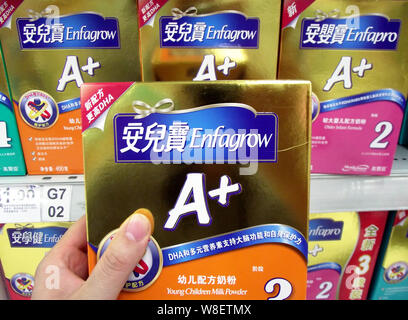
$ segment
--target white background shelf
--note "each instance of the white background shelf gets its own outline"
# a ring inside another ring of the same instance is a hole
[[[332,175],[312,175],[311,184],[311,212],[328,212],[351,211],[374,211],[408,209],[408,149],[399,145],[394,158],[393,168],[390,176],[383,177],[377,176],[354,176]]]
[[[399,145],[396,153],[391,175],[386,177],[374,176],[362,176],[328,175],[312,174],[311,181],[310,209],[311,213],[326,212],[349,211],[372,211],[408,209],[408,149]],[[85,212],[85,200],[84,179],[83,175],[65,175],[43,176],[0,177],[0,187],[10,186],[45,185],[72,185],[70,217],[72,221],[79,219]]]

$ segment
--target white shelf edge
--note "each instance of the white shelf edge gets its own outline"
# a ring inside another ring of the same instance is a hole
[[[398,146],[394,158],[393,167],[390,176],[363,176],[333,175],[313,174],[311,178],[310,213],[330,212],[355,211],[382,211],[408,209],[408,149],[402,146]]]

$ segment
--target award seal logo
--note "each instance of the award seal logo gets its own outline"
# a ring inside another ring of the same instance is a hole
[[[391,283],[397,283],[403,280],[407,276],[408,272],[408,265],[404,262],[398,262],[394,263],[385,270],[384,277],[386,282]]]
[[[141,291],[149,287],[156,281],[160,274],[163,266],[163,259],[162,252],[158,244],[154,238],[150,237],[146,250],[145,254],[136,266],[126,282],[123,289],[125,291],[134,292]],[[111,241],[112,241],[117,230],[114,230],[107,235],[100,243],[97,254],[98,261],[102,256],[106,250]]]
[[[57,103],[55,101],[51,96],[44,92],[39,90],[32,90],[25,93],[21,98],[19,104],[19,108],[20,114],[24,121],[30,126],[37,129],[46,129],[52,127],[56,122],[58,118],[59,114]]]
[[[34,278],[30,274],[24,273],[18,273],[20,274],[15,274],[10,281],[12,289],[18,294],[26,297],[30,297],[32,293],[34,285]]]

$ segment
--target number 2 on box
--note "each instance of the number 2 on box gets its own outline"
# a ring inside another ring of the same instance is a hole
[[[288,298],[292,294],[293,288],[290,282],[287,280],[283,278],[273,278],[268,281],[265,286],[265,292],[271,294],[275,292],[277,293],[272,297],[269,297],[268,300],[284,300]]]
[[[384,121],[380,122],[376,125],[375,130],[376,133],[380,133],[380,135],[375,138],[370,144],[370,148],[375,149],[384,149],[388,146],[389,142],[387,141],[381,141],[384,139],[388,137],[392,131],[393,127],[391,123],[387,121]]]

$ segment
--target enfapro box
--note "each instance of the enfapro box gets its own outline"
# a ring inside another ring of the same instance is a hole
[[[311,213],[309,224],[309,242],[307,300],[366,300],[384,232],[388,213],[384,212],[338,212],[334,213]]]
[[[306,298],[307,243],[309,196],[310,146],[310,81],[228,81],[220,80],[209,82],[171,82],[86,84],[80,88],[83,107],[93,94],[102,90],[111,102],[100,117],[91,123],[87,121],[87,108],[82,108],[89,265],[91,271],[109,243],[109,234],[138,208],[146,208],[152,211],[155,221],[155,229],[145,255],[130,276],[119,299],[302,299]]]
[[[0,36],[9,77],[12,97],[28,173],[33,174],[83,174],[80,102],[80,85],[85,82],[110,81],[136,81],[140,79],[140,68],[138,50],[138,36],[137,9],[134,0],[96,0],[78,1],[23,0],[25,1],[0,1],[0,12],[4,11],[0,20]],[[88,116],[92,117],[103,109],[103,104],[95,105],[91,104],[86,108],[93,108],[94,113]]]
[[[296,1],[285,0],[284,5],[278,78],[283,79],[306,79],[312,81],[313,97],[311,171],[317,173],[380,175],[389,175],[398,141],[408,90],[408,1],[390,1],[300,0]]]
[[[219,1],[197,0],[192,1],[172,0],[159,1],[155,0],[136,0],[138,4],[142,74],[143,81],[187,81],[253,79],[276,79],[278,55],[281,6],[281,1],[245,0],[227,0]]]

